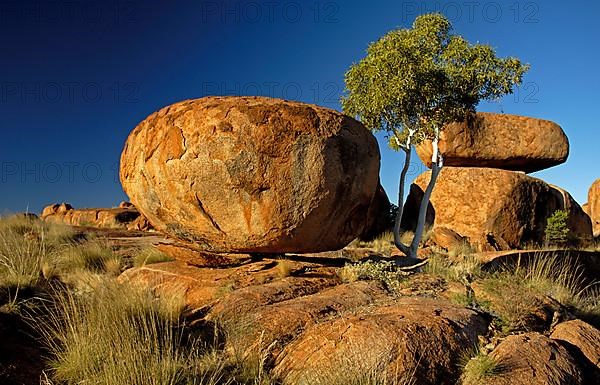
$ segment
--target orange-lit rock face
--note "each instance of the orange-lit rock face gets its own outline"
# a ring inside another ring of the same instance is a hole
[[[306,252],[330,250],[343,247],[362,231],[369,206],[377,188],[380,156],[375,137],[358,122],[335,111],[307,104],[260,97],[207,97],[174,104],[154,113],[136,127],[130,135],[121,157],[120,181],[132,202],[156,228],[184,241],[192,242],[201,248],[216,251],[261,252]]]
[[[588,192],[588,205],[587,212],[591,219],[592,223],[594,236],[596,237],[600,236],[600,179],[597,179],[591,186]]]
[[[569,215],[567,224],[573,235],[584,239],[591,238],[591,223],[589,218],[573,198],[566,191],[550,185],[539,179],[520,173],[489,168],[457,167],[445,167],[441,172],[432,193],[427,216],[427,224],[436,227],[445,227],[468,239],[471,244],[481,251],[513,249],[528,242],[543,242],[547,218],[557,210],[566,210]],[[404,229],[413,229],[424,190],[429,182],[431,172],[428,171],[417,178],[413,184],[404,210],[403,225]]]
[[[533,172],[564,163],[569,155],[569,142],[561,127],[551,121],[514,115],[489,113],[477,113],[474,118],[461,123],[453,123],[445,126],[441,135],[440,150],[444,157],[444,165],[449,166],[474,167],[486,167],[517,171]],[[417,147],[417,153],[422,161],[429,167],[431,166],[432,147],[430,142],[425,142]]]

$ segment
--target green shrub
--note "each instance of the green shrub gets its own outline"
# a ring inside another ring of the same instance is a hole
[[[567,211],[563,210],[557,210],[547,219],[547,223],[545,231],[545,240],[547,245],[563,246],[567,243],[569,234],[569,229],[567,224],[568,216]]]

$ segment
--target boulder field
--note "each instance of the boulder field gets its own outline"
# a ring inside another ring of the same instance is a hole
[[[263,97],[207,97],[173,104],[151,115],[138,125],[128,137],[121,159],[120,177],[124,189],[134,204],[158,230],[198,248],[215,252],[247,252],[260,253],[313,252],[340,249],[367,230],[367,218],[373,218],[372,204],[378,188],[380,154],[375,137],[359,122],[336,111],[308,104]]]

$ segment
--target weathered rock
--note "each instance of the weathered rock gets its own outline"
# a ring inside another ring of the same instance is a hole
[[[600,368],[600,331],[592,326],[580,320],[572,320],[558,324],[550,336],[553,339],[565,342],[579,350],[590,362],[598,368]]]
[[[121,201],[118,207],[121,208],[133,208],[135,207],[132,203],[125,201]]]
[[[350,379],[358,383],[369,378],[372,383],[398,383],[411,378],[419,378],[419,384],[454,384],[458,378],[458,361],[461,353],[475,344],[479,334],[485,333],[488,325],[474,311],[452,305],[446,302],[426,298],[406,297],[392,305],[379,307],[361,313],[348,315],[334,320],[322,322],[306,330],[301,336],[286,347],[277,360],[274,372],[285,384],[348,383]]]
[[[583,211],[589,216],[590,216],[589,204],[587,202],[585,203],[581,206]]]
[[[381,283],[373,282],[358,281],[348,284],[344,284],[329,288],[325,288],[317,293],[259,306],[261,302],[255,301],[237,304],[225,297],[208,316],[207,320],[216,320],[218,324],[224,325],[226,329],[244,327],[245,333],[229,333],[234,335],[226,342],[229,348],[250,359],[254,359],[253,353],[273,361],[286,345],[305,330],[311,326],[362,306],[369,305],[379,300],[390,296]],[[257,292],[256,287],[246,288],[247,292]],[[239,300],[239,295],[232,293],[232,297]]]
[[[538,179],[516,172],[487,168],[445,167],[441,172],[433,191],[427,213],[427,224],[436,227],[445,227],[468,239],[469,243],[480,251],[516,249],[527,242],[543,242],[547,218],[557,210],[564,209],[569,212],[568,224],[573,237],[587,239],[591,237],[591,224],[589,218],[573,198],[563,190],[559,190]],[[414,230],[422,196],[430,177],[430,172],[426,172],[418,177],[411,186],[405,207],[402,225],[404,229]]]
[[[375,137],[358,122],[338,112],[312,105],[261,97],[207,97],[177,103],[154,113],[136,127],[130,135],[122,155],[120,175],[123,187],[135,205],[157,229],[207,250],[229,252],[258,252],[267,253],[324,251],[342,248],[363,231],[369,208],[377,187],[379,163],[379,152]]]
[[[431,233],[427,242],[428,245],[435,245],[448,251],[461,247],[469,244],[466,238],[461,236],[454,231],[445,227],[439,226],[432,229]]]
[[[132,222],[131,222],[127,225],[127,229],[130,230],[149,231],[154,229],[152,225],[150,223],[145,216],[141,215],[140,215]]]
[[[332,285],[339,284],[339,280],[331,268],[316,268],[317,274],[281,279],[281,274],[276,261],[266,260],[258,262],[222,268],[198,267],[179,261],[168,262],[153,264],[127,270],[118,278],[122,282],[126,282],[147,287],[160,294],[175,294],[182,295],[185,305],[190,309],[195,310],[215,306],[230,294],[241,295],[242,301],[231,301],[235,306],[231,307],[225,306],[221,313],[231,312],[238,315],[244,308],[242,302],[247,302],[253,311],[258,306],[313,293]],[[292,265],[291,270],[296,269]]]
[[[48,222],[61,223],[76,226],[89,226],[93,227],[135,230],[141,230],[146,231],[153,228],[144,217],[134,208],[102,208],[74,209],[70,204],[56,204],[45,207],[42,212],[41,218]]]
[[[358,238],[364,241],[370,241],[385,232],[393,230],[394,220],[392,216],[391,207],[392,207],[388,197],[383,187],[379,184],[368,211],[367,214],[367,218],[365,228]]]
[[[449,166],[498,168],[509,170],[531,172],[542,170],[565,162],[569,153],[569,141],[560,126],[550,121],[514,115],[480,112],[464,122],[448,124],[441,133],[440,150],[444,157],[444,165]],[[432,147],[430,142],[425,142],[417,147],[417,153],[422,161],[429,167],[431,166]]]
[[[216,253],[198,250],[193,248],[188,245],[177,242],[173,242],[171,243],[159,243],[155,245],[155,248],[174,259],[198,267],[207,267],[239,265],[243,262],[251,260],[251,256],[246,254]]]
[[[554,340],[537,333],[528,333],[509,336],[495,348],[491,355],[498,365],[498,373],[485,379],[486,385],[573,385],[584,384],[584,376],[574,357],[569,353],[567,349]]]
[[[594,237],[600,236],[600,179],[598,179],[590,186],[588,193],[588,213],[591,218],[593,230]]]

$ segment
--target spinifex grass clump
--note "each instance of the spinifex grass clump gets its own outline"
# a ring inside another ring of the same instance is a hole
[[[597,325],[600,320],[600,293],[595,289],[597,283],[589,283],[584,279],[581,266],[576,264],[571,260],[566,260],[556,255],[549,255],[545,253],[540,253],[531,261],[521,266],[509,267],[499,272],[484,277],[482,281],[483,291],[490,296],[490,307],[501,319],[503,323],[503,329],[507,332],[522,329],[527,326],[521,323],[531,313],[533,308],[540,307],[545,298],[552,298],[577,316],[587,321]]]
[[[463,385],[484,385],[487,380],[501,372],[501,365],[492,357],[490,355],[484,354],[477,350],[475,350],[474,355],[470,357],[465,356],[462,361],[464,362],[462,371],[461,380]]]
[[[179,295],[166,299],[157,299],[150,292],[129,286],[123,286],[108,280],[86,296],[77,296],[69,292],[58,294],[56,302],[49,312],[49,316],[38,325],[53,356],[52,367],[52,378],[60,384],[96,384],[100,385],[123,384],[152,385],[200,383],[193,379],[197,373],[191,366],[196,360],[196,351],[182,343],[177,327],[183,307]]]

